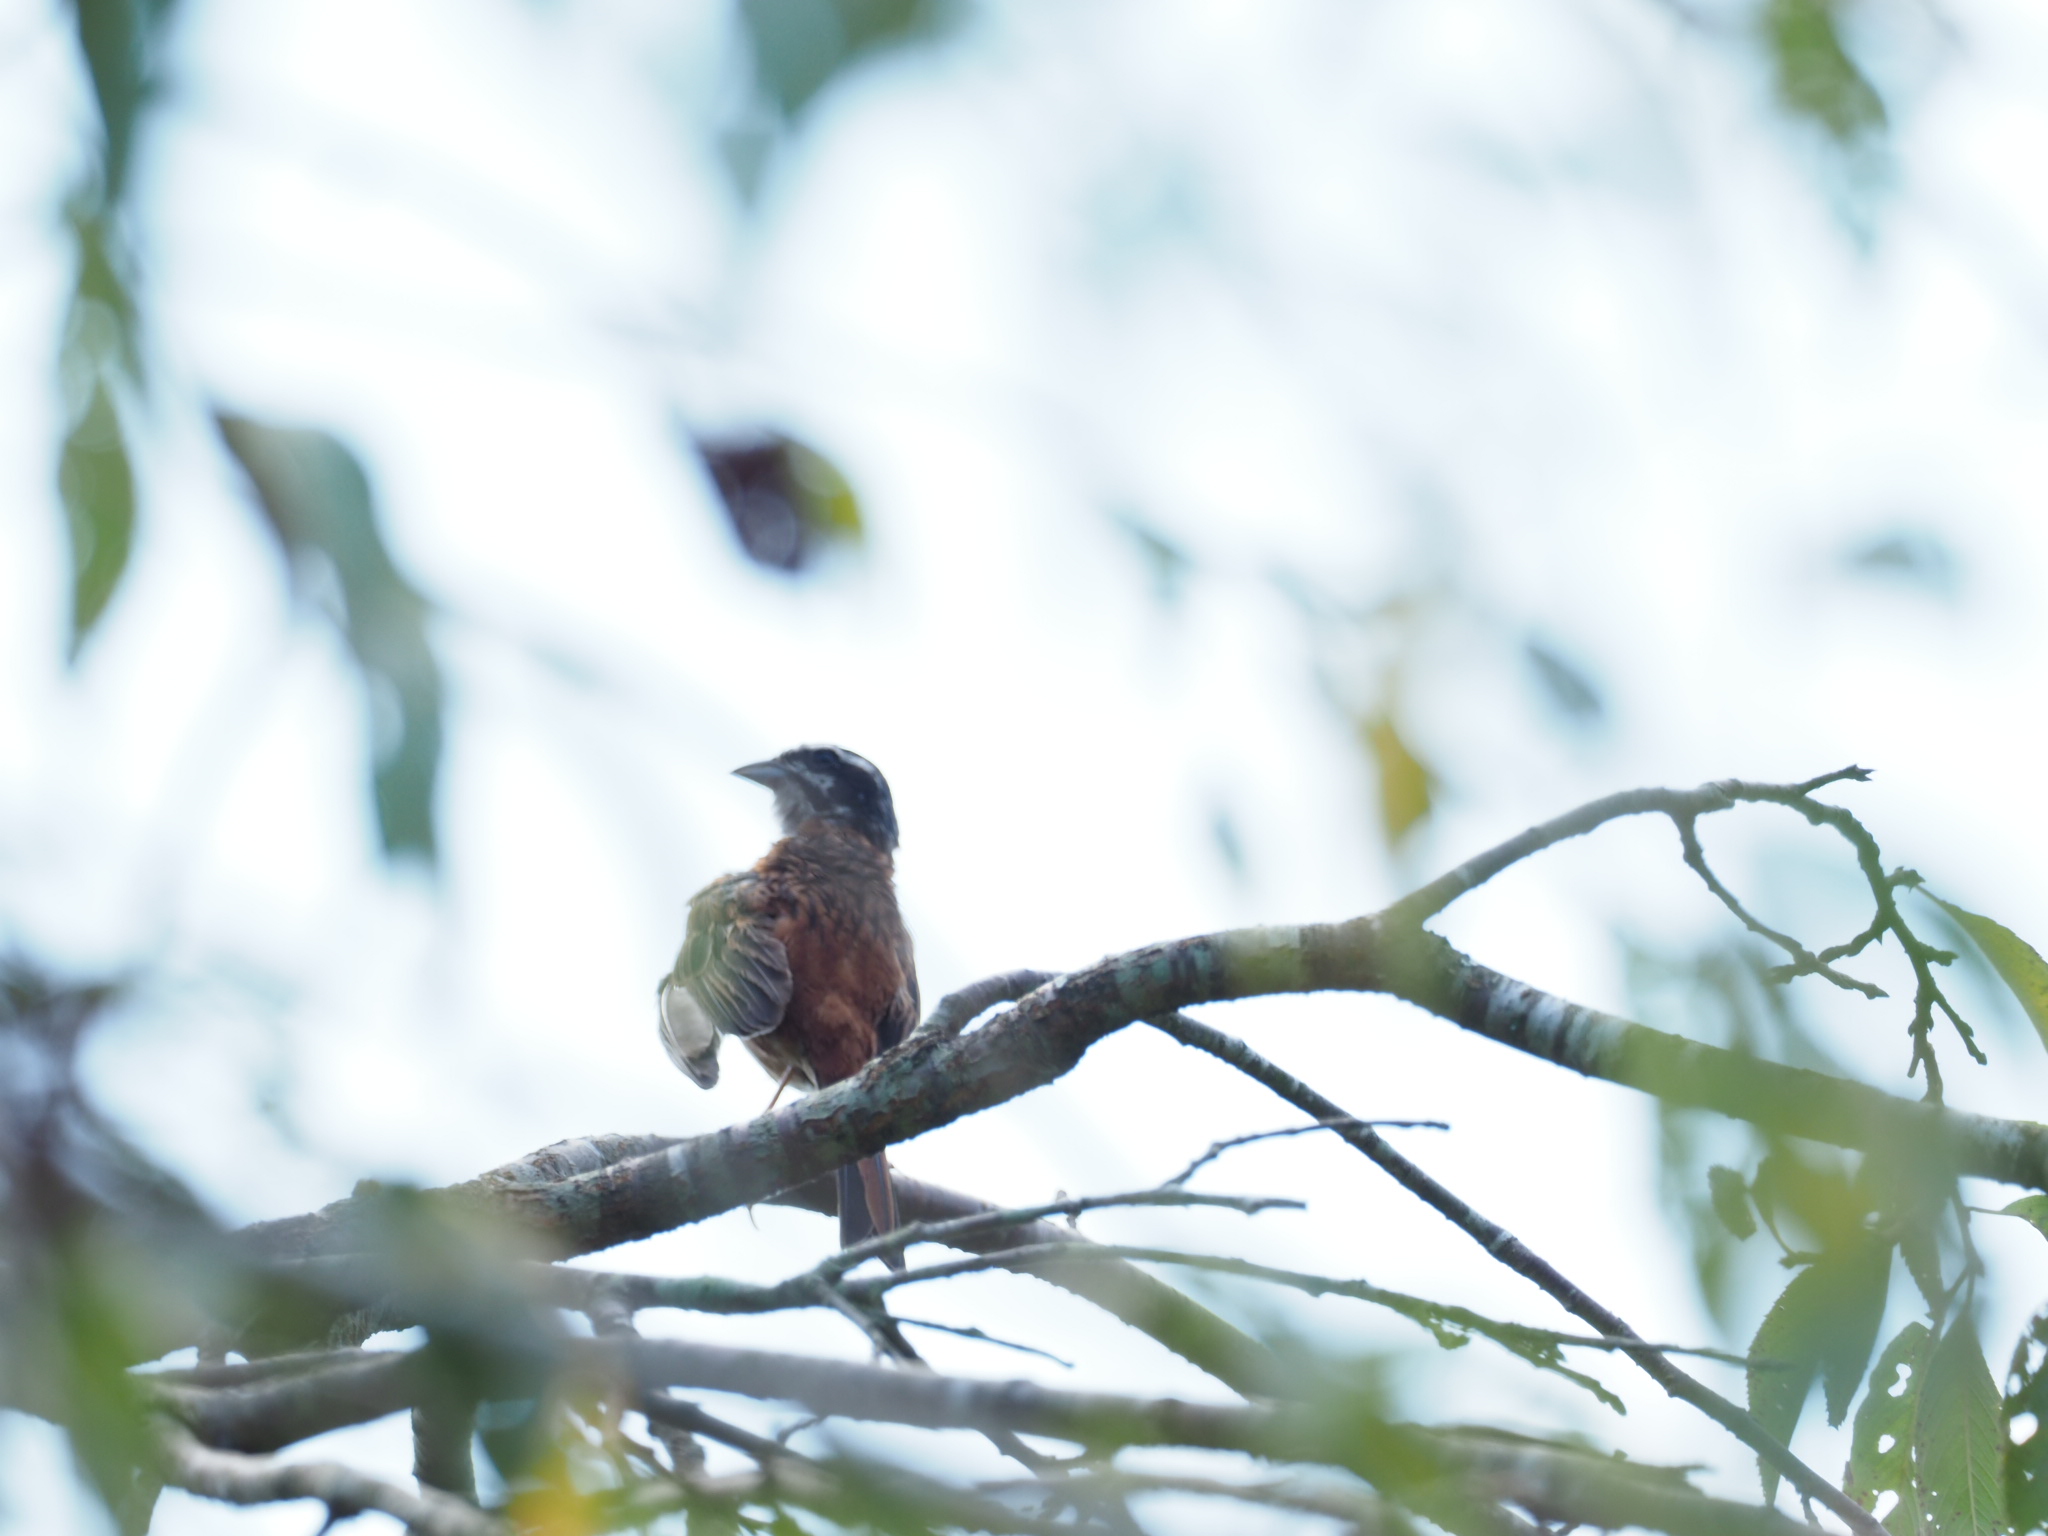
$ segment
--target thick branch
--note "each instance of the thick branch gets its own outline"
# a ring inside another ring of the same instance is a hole
[[[1277,993],[1325,990],[1378,991],[1404,998],[1485,1036],[1580,1072],[1801,1137],[1856,1148],[1912,1142],[1960,1172],[2048,1190],[2048,1128],[1917,1105],[1864,1085],[1684,1040],[1545,994],[1473,962],[1433,934],[1367,917],[1340,924],[1239,930],[1146,947],[1040,987],[980,1028],[953,1039],[919,1034],[857,1076],[753,1121],[682,1141],[622,1137],[572,1144],[631,1155],[556,1179],[486,1177],[451,1189],[446,1196],[507,1211],[569,1253],[591,1252],[771,1197],[863,1156],[1008,1100],[1062,1076],[1097,1039],[1132,1022],[1195,1004]],[[246,1228],[245,1241],[258,1253],[348,1251],[368,1211],[359,1199],[341,1202],[312,1217]]]

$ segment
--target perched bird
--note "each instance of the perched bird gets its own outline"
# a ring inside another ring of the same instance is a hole
[[[658,988],[660,1033],[672,1062],[702,1088],[717,1083],[720,1037],[736,1036],[777,1082],[815,1089],[843,1080],[901,1041],[920,1019],[920,1000],[911,941],[892,888],[898,828],[888,784],[871,762],[841,747],[805,745],[734,772],[770,789],[784,835],[752,869],[718,878],[692,898],[683,946]],[[886,1154],[877,1153],[837,1172],[842,1246],[894,1229],[899,1223]]]

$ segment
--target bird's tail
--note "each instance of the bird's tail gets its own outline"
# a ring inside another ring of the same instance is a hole
[[[837,1174],[841,1243],[844,1248],[894,1230],[900,1225],[893,1180],[885,1153],[877,1153],[840,1168]],[[885,1254],[884,1261],[893,1269],[901,1270],[906,1266],[902,1253]]]

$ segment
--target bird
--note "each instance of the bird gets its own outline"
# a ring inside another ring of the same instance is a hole
[[[670,1061],[701,1088],[711,1088],[719,1079],[718,1052],[723,1036],[737,1037],[777,1083],[811,1091],[844,1080],[902,1041],[920,1020],[920,999],[913,944],[897,903],[893,878],[899,830],[889,785],[872,762],[839,746],[800,746],[733,772],[770,790],[783,835],[752,868],[715,879],[690,899],[684,942],[657,988],[659,1032]],[[837,1172],[841,1246],[851,1246],[900,1226],[887,1154],[879,1151]],[[884,1256],[893,1268],[904,1266],[900,1252]]]

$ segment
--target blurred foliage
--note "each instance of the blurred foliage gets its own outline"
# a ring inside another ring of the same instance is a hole
[[[1922,891],[1959,925],[2014,996],[2045,1046],[2048,1046],[2048,962],[2036,949],[2003,925]]]
[[[1406,743],[1392,713],[1382,710],[1359,719],[1356,730],[1378,773],[1380,821],[1389,847],[1398,846],[1432,810],[1435,775]]]
[[[1917,589],[1931,597],[1952,601],[1960,591],[1962,578],[1957,558],[1947,542],[1929,529],[1907,527],[1884,532],[1856,542],[1842,553],[1841,566],[1848,574],[1868,580],[1882,580]]]
[[[127,286],[117,271],[108,222],[79,199],[68,213],[79,257],[60,355],[60,374],[69,425],[59,458],[58,487],[72,554],[70,653],[74,660],[107,607],[128,562],[135,520],[135,483],[118,402],[123,386],[141,382],[135,307]]]
[[[356,458],[336,439],[319,431],[269,427],[236,416],[217,417],[223,439],[248,476],[266,521],[292,567],[302,598],[318,586],[308,579],[315,565],[329,569],[338,582],[344,612],[334,616],[370,690],[374,787],[379,828],[386,854],[417,854],[431,863],[436,855],[434,794],[442,747],[442,679],[427,634],[428,606],[396,567],[381,538],[367,477]]]
[[[1789,1278],[1754,1334],[1747,1385],[1758,1418],[1789,1439],[1817,1382],[1830,1424],[1856,1411],[1848,1485],[1868,1508],[1889,1494],[1897,1536],[2048,1530],[2048,1314],[2020,1340],[2000,1398],[1974,1327],[1976,1260],[1952,1176],[1925,1148],[1886,1149],[1860,1160],[1816,1156],[1696,1111],[1660,1107],[1664,1185],[1710,1308],[1729,1321],[1737,1261],[1777,1244]],[[251,1352],[323,1335],[363,1337],[380,1316],[308,1285],[254,1274],[222,1258],[217,1227],[187,1190],[108,1124],[78,1088],[78,1043],[119,992],[108,984],[62,984],[17,961],[0,970],[0,1187],[0,1381],[8,1397],[67,1426],[85,1471],[126,1530],[142,1530],[155,1492],[141,1387],[129,1368],[175,1340],[220,1339],[222,1317]],[[65,409],[55,479],[71,548],[69,649],[74,661],[115,598],[134,547],[140,483],[132,421],[147,352],[123,215],[139,140],[155,100],[172,0],[75,0],[70,11],[100,127],[96,154],[65,209],[77,256],[58,368]],[[405,1189],[366,1199],[365,1254],[427,1332],[422,1357],[460,1426],[477,1403],[480,1440],[532,1529],[599,1529],[589,1488],[661,1467],[627,1443],[598,1386],[549,1376],[560,1320],[506,1280],[523,1253]],[[363,465],[331,435],[218,419],[306,602],[339,596],[331,616],[370,692],[378,830],[385,853],[433,858],[445,689],[429,633],[430,606],[389,554]],[[1450,616],[1517,649],[1536,692],[1571,730],[1599,727],[1610,708],[1592,673],[1548,637],[1507,627],[1485,602],[1442,585],[1402,587],[1377,604],[1352,605],[1281,577],[1309,623],[1323,691],[1377,775],[1379,824],[1390,849],[1408,845],[1436,808],[1441,783],[1400,700],[1430,626]],[[725,146],[743,192],[832,87],[872,58],[940,36],[965,10],[943,0],[737,0],[733,14],[749,60],[745,107]],[[779,431],[710,441],[685,428],[749,560],[793,574],[865,539],[864,513],[847,480],[826,457]],[[1870,145],[1889,129],[1889,110],[1844,39],[1852,0],[1761,0],[1752,34],[1786,111],[1844,150]],[[1684,995],[1701,1035],[1736,1049],[1837,1073],[1764,965],[1743,945],[1669,962],[1631,953],[1631,984]],[[1314,1359],[1326,1449],[1452,1532],[1494,1528],[1432,1484],[1434,1470],[1388,1422],[1372,1364]],[[1986,957],[2048,1043],[2048,961],[1995,920],[1940,903]],[[1844,569],[1953,593],[1954,558],[1932,535],[1902,529],[1851,548]],[[840,1516],[893,1529],[955,1525],[909,1487],[857,1466],[842,1476]],[[1542,1370],[1564,1371],[1555,1337],[1418,1300],[1408,1312],[1448,1348],[1485,1335]],[[1198,567],[1190,549],[1150,520],[1120,517],[1162,605],[1180,603]],[[1888,1299],[1895,1251],[1928,1305],[1871,1363]],[[779,1504],[692,1511],[691,1529],[804,1529]],[[1212,835],[1233,869],[1245,863],[1234,821],[1219,812]],[[2005,1208],[2048,1234],[2048,1195]]]
[[[697,440],[694,445],[712,479],[743,552],[757,564],[792,573],[804,571],[832,548],[857,548],[865,538],[865,527],[857,498],[839,468],[812,447],[784,434],[770,432],[732,440]]]
[[[1766,0],[1759,23],[1773,67],[1778,98],[1790,113],[1815,123],[1840,145],[1852,146],[1888,126],[1884,102],[1844,47],[1839,24],[1846,0]]]
[[[125,190],[137,121],[156,93],[155,61],[161,34],[174,9],[174,0],[71,0],[76,30],[102,123],[101,198],[107,208],[119,202]]]
[[[2008,1449],[2005,1490],[2008,1514],[2017,1536],[2048,1529],[2048,1312],[2034,1317],[2015,1346],[2008,1369],[2001,1415]]]
[[[160,1352],[162,1339],[191,1335],[204,1325],[203,1301],[219,1299],[219,1288],[202,1255],[216,1228],[186,1188],[139,1151],[95,1110],[80,1087],[75,1064],[85,1035],[118,994],[110,983],[59,983],[18,957],[0,963],[0,1223],[5,1259],[0,1265],[0,1400],[30,1408],[66,1427],[81,1469],[126,1531],[143,1530],[156,1490],[147,1473],[153,1462],[144,1411],[129,1365]]]
[[[862,63],[891,50],[933,40],[955,24],[966,0],[738,0],[737,16],[751,66],[749,97],[737,120],[721,136],[726,167],[743,199],[753,200],[767,166],[818,97]]]
[[[796,119],[831,82],[865,58],[890,47],[932,38],[949,19],[954,7],[939,0],[739,0],[739,13],[751,52],[756,82],[763,97],[786,119]]]
[[[1568,659],[1554,644],[1542,637],[1533,635],[1524,640],[1523,653],[1545,696],[1567,723],[1582,730],[1603,724],[1607,713],[1604,698],[1585,668]]]
[[[1138,552],[1150,581],[1153,599],[1164,609],[1176,609],[1184,597],[1195,568],[1193,557],[1182,543],[1133,510],[1121,509],[1111,514],[1114,526],[1127,537]]]

